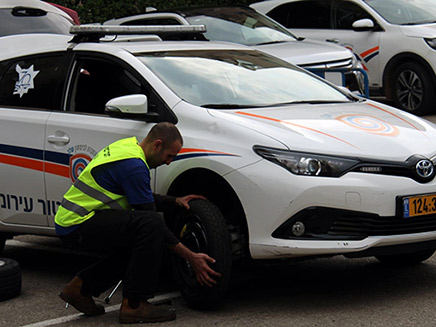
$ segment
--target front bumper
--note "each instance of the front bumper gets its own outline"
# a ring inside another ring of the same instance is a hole
[[[423,184],[419,183],[408,177],[359,173],[354,171],[339,178],[297,176],[274,164],[263,160],[255,164],[247,166],[226,176],[240,198],[247,218],[249,246],[251,257],[255,259],[271,259],[344,254],[368,253],[371,248],[386,247],[436,241],[436,215],[410,218],[402,218],[398,208],[398,198],[415,194],[436,193],[436,180]],[[295,221],[303,221],[308,231],[302,236],[294,237],[289,230]]]
[[[428,248],[436,249],[436,231],[434,232],[402,235],[380,236],[371,236],[362,240],[354,241],[341,240],[305,241],[290,241],[279,239],[271,239],[270,245],[266,242],[262,244],[250,244],[250,251],[255,254],[254,259],[277,259],[315,256],[344,255],[352,257],[357,257],[375,255],[379,253],[388,254],[392,254],[403,253],[395,250],[395,246],[404,245],[409,245],[411,249],[420,244],[429,245]],[[393,251],[380,251],[383,247],[389,248]]]

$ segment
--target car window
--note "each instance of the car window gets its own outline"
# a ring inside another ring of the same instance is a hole
[[[356,4],[346,1],[335,1],[333,8],[333,18],[332,20],[333,24],[332,29],[347,29],[352,30],[352,25],[355,21],[366,18],[371,18],[371,16],[362,8]]]
[[[287,30],[267,17],[258,13],[253,10],[247,10],[243,8],[230,8],[204,8],[200,9],[192,9],[186,12],[186,18],[191,25],[204,24],[208,30],[204,34],[208,40],[217,41],[224,41],[237,43],[247,45],[254,45],[290,41],[295,41],[296,37]]]
[[[20,11],[10,8],[6,9],[0,9],[0,36],[28,33],[40,33],[63,34],[69,34],[69,29],[73,24],[64,17],[63,16],[41,10],[27,11]]]
[[[285,4],[278,6],[269,12],[268,16],[277,21],[288,28],[303,28],[326,29],[330,29],[331,1],[313,0],[309,0],[307,1],[299,1]]]
[[[436,2],[433,0],[418,0],[414,1],[404,0],[366,0],[367,4],[380,14],[384,19],[393,24],[411,25],[416,24],[432,23],[436,21]]]
[[[0,105],[10,106],[22,108],[59,109],[55,105],[60,88],[65,79],[63,74],[64,62],[64,58],[63,54],[55,54],[51,55],[23,58],[11,61],[2,76],[0,76]]]
[[[180,21],[179,23],[176,19],[166,18],[143,18],[141,19],[137,19],[121,23],[121,25],[180,25]]]
[[[72,75],[73,80],[70,100],[68,106],[68,111],[105,115],[105,105],[110,99],[121,96],[135,94],[144,94],[148,97],[149,111],[157,112],[163,120],[170,121],[174,121],[175,117],[171,111],[149,85],[140,80],[140,78],[133,70],[119,62],[101,58],[78,58],[75,65],[75,69]]]
[[[320,79],[316,78],[299,68],[279,59],[257,51],[244,51],[193,50],[189,51],[172,51],[138,55],[139,59],[167,84],[180,98],[195,105],[213,108],[230,108],[240,106],[268,106],[286,103],[307,102],[313,103],[324,102],[344,102],[351,101],[344,94]]]

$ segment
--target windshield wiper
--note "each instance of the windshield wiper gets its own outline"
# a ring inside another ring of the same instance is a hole
[[[400,24],[400,25],[405,26],[418,25],[431,24],[436,23],[436,21],[432,20],[428,21],[414,22]]]
[[[237,109],[256,108],[261,108],[270,106],[269,104],[267,105],[248,105],[230,104],[205,104],[200,106],[204,108],[219,109]]]
[[[294,101],[283,103],[279,103],[271,105],[272,106],[277,106],[293,104],[327,104],[344,103],[351,102],[349,101],[342,101],[334,100],[336,101],[330,100],[303,100],[299,101]]]
[[[257,45],[264,45],[275,44],[288,42],[290,41],[286,41],[282,40],[283,41],[271,41],[254,44]]]

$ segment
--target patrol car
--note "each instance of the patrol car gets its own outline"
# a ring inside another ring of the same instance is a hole
[[[213,289],[199,287],[189,266],[178,258],[173,261],[175,275],[184,298],[193,305],[202,306],[219,302],[225,294],[232,265],[235,261],[341,255],[349,257],[374,256],[383,262],[402,264],[418,263],[430,257],[436,249],[436,125],[403,111],[355,95],[285,61],[246,46],[222,42],[162,41],[159,35],[204,32],[204,26],[92,26],[72,27],[76,37],[61,35],[17,35],[0,38],[0,243],[4,245],[6,239],[20,234],[54,235],[54,217],[63,195],[98,151],[115,140],[135,135],[140,141],[157,121],[175,122],[184,137],[184,146],[172,163],[152,171],[153,192],[177,196],[193,193],[204,195],[208,200],[191,201],[191,211],[182,211],[164,218],[177,237],[193,250],[207,252],[217,260],[214,268],[224,275]]]
[[[291,31],[300,35],[320,40],[327,40],[346,46],[358,55],[368,73],[370,91],[370,95],[384,95],[399,108],[420,115],[435,112],[436,91],[436,2],[432,0],[418,0],[414,1],[404,0],[268,0],[249,5],[258,11],[266,14],[279,22]]]

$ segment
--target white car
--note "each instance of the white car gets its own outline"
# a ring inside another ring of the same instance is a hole
[[[160,25],[164,24],[179,25],[205,25],[207,30],[204,34],[205,40],[232,42],[249,46],[275,56],[309,70],[340,86],[344,86],[357,93],[365,96],[369,95],[367,76],[362,66],[351,51],[339,45],[295,36],[278,23],[248,7],[234,6],[213,7],[194,7],[182,9],[169,9],[160,11],[154,10],[143,14],[108,20],[103,24],[112,25]]]
[[[224,275],[213,289],[199,287],[186,262],[174,259],[174,270],[184,298],[195,306],[211,305],[222,298],[228,285],[232,262],[247,259],[277,259],[340,255],[353,257],[376,256],[380,261],[403,264],[418,263],[430,257],[436,249],[436,125],[403,111],[355,95],[282,60],[246,46],[221,42],[187,41],[161,41],[151,34],[148,41],[98,41],[103,34],[120,33],[177,33],[202,30],[203,26],[120,27],[84,26],[75,28],[76,37],[57,35],[17,35],[0,38],[0,61],[0,245],[4,246],[6,239],[19,234],[55,235],[54,216],[63,195],[98,151],[115,140],[132,136],[142,139],[156,121],[176,122],[184,138],[184,147],[172,163],[152,171],[153,192],[170,195],[203,194],[209,201],[191,201],[191,211],[182,211],[165,219],[183,243],[196,251],[205,251],[217,260],[214,268]]]
[[[251,7],[273,18],[292,31],[300,35],[320,40],[330,40],[341,44],[351,49],[359,56],[368,72],[370,94],[383,94],[399,108],[421,115],[426,113],[435,112],[436,88],[436,2],[432,0],[272,0],[253,3]]]
[[[38,0],[0,0],[0,37],[8,35],[28,33],[40,33],[63,34],[69,34],[70,27],[74,24],[72,18],[65,12],[46,2]]]

